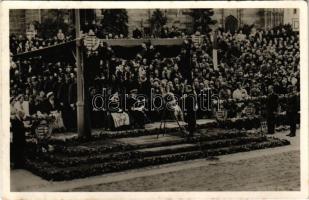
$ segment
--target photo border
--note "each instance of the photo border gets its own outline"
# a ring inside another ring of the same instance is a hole
[[[121,1],[113,2],[109,1],[103,2],[87,1],[83,2],[77,1],[72,2],[66,1],[32,1],[31,3],[27,1],[7,1],[1,3],[0,20],[1,33],[0,47],[1,57],[0,74],[0,104],[1,108],[0,113],[0,129],[1,135],[0,139],[1,157],[0,167],[2,179],[0,186],[2,186],[2,195],[3,199],[43,199],[73,199],[77,200],[82,199],[135,199],[194,199],[217,198],[268,198],[275,199],[282,198],[287,199],[291,198],[304,199],[308,197],[308,132],[308,54],[308,23],[307,2],[303,1],[208,1],[160,1],[140,1],[136,2],[128,1]],[[53,9],[51,8],[63,9],[86,8],[90,9],[107,8],[145,9],[152,8],[173,8],[177,9],[186,8],[224,8],[228,9],[235,8],[298,8],[300,11],[299,16],[300,50],[301,104],[300,146],[301,174],[301,190],[297,192],[282,191],[274,192],[263,191],[253,192],[153,192],[76,192],[72,193],[66,192],[10,192],[10,161],[9,157],[10,141],[10,130],[9,79],[9,9]]]

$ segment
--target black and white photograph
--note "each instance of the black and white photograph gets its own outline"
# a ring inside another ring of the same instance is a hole
[[[268,7],[219,6],[189,6],[180,8],[156,6],[150,8],[110,7],[103,6],[75,8],[8,8],[8,38],[4,38],[9,46],[7,56],[8,63],[6,75],[9,98],[6,109],[9,114],[9,144],[8,148],[9,184],[10,192],[231,192],[300,192],[304,189],[302,165],[302,140],[307,142],[307,122],[308,102],[302,104],[300,99],[308,98],[303,72],[308,73],[308,65],[302,66],[301,58],[302,52],[301,44],[302,24],[300,4],[288,6]]]

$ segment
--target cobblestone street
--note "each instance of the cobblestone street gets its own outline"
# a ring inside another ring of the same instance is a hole
[[[212,161],[210,165],[195,168],[182,170],[150,176],[130,179],[128,180],[111,183],[88,186],[74,189],[73,191],[180,191],[184,190],[199,191],[276,191],[283,190],[295,191],[300,190],[300,184],[299,151],[293,151],[267,156],[229,162]]]

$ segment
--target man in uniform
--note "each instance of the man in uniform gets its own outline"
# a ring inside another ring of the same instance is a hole
[[[189,135],[187,136],[192,137],[193,137],[194,133],[196,130],[196,96],[193,90],[191,85],[187,85],[186,88],[186,94],[187,96],[185,98],[185,108],[187,112],[187,119]]]
[[[289,90],[289,95],[287,103],[287,114],[286,112],[288,123],[290,126],[290,133],[286,136],[295,137],[296,130],[297,116],[299,108],[299,99],[297,95],[296,94],[297,89],[296,86],[292,86],[292,85],[288,88]]]
[[[271,84],[268,88],[268,93],[269,93],[267,97],[266,107],[267,111],[267,118],[268,134],[274,134],[275,128],[275,113],[277,112],[278,106],[278,95],[274,93],[274,89],[272,85]]]

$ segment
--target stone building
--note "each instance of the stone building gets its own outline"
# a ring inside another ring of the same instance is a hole
[[[291,24],[293,29],[293,30],[298,31],[299,31],[299,9],[286,9],[284,13],[284,23],[287,24]]]
[[[298,32],[299,24],[299,9],[253,9],[214,9],[214,14],[212,18],[217,21],[216,26],[220,26],[227,30],[235,31],[240,27],[246,24],[249,25],[255,24],[255,28],[264,28],[276,26],[280,24],[291,24],[294,30]],[[10,33],[20,34],[25,33],[30,24],[35,21],[40,22],[44,21],[44,19],[51,17],[55,17],[55,13],[65,11],[63,15],[66,23],[73,23],[73,14],[72,10],[41,10],[38,9],[34,10],[10,10]],[[162,9],[163,14],[167,17],[167,27],[176,26],[181,30],[192,31],[192,17],[188,14],[192,11],[188,9]],[[146,30],[150,28],[149,20],[154,10],[152,9],[127,9],[128,17],[128,21],[129,33],[132,33],[133,28],[137,27],[143,30]],[[99,20],[104,17],[100,9],[94,10],[89,10],[83,9],[81,15],[82,23],[86,21]]]

